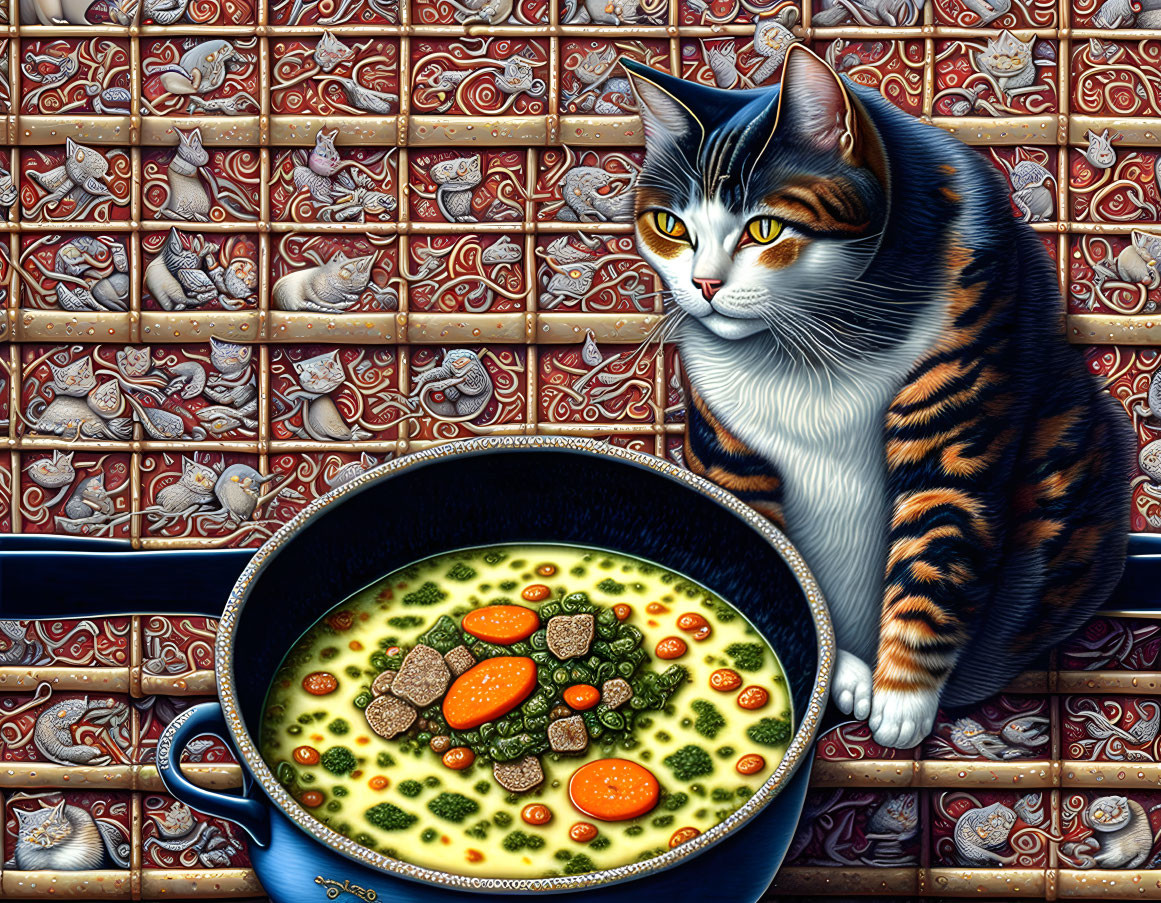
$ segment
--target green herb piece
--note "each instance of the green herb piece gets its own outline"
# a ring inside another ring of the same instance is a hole
[[[765,652],[764,646],[759,643],[746,643],[738,642],[728,646],[725,651],[733,660],[735,665],[739,670],[751,672],[758,671],[763,667]]]
[[[697,699],[692,702],[691,706],[696,716],[693,725],[695,732],[708,739],[714,739],[720,731],[726,724],[726,720],[711,702],[701,699]]]
[[[450,568],[446,574],[447,579],[459,582],[465,582],[475,577],[477,572],[468,565],[462,562],[458,562]]]
[[[790,725],[787,720],[764,718],[747,729],[747,736],[756,743],[772,746],[782,744],[789,740],[791,733]]]
[[[415,590],[404,595],[402,599],[402,604],[406,605],[427,606],[434,605],[447,597],[447,593],[433,582],[427,581]]]
[[[691,744],[678,749],[663,760],[664,764],[670,768],[679,781],[689,781],[695,778],[712,773],[713,769],[713,763],[711,757],[705,750]]]
[[[406,829],[417,821],[417,816],[407,812],[390,803],[381,803],[365,811],[366,820],[380,829],[390,831]]]
[[[461,794],[455,793],[443,792],[428,802],[427,807],[435,816],[452,822],[459,823],[469,816],[479,811],[479,803]]]
[[[596,867],[591,858],[584,854],[574,854],[566,863],[563,870],[566,875],[576,875],[594,871]]]
[[[320,763],[324,769],[337,776],[344,776],[355,769],[357,763],[353,754],[348,748],[341,746],[334,746],[323,752],[320,758]]]

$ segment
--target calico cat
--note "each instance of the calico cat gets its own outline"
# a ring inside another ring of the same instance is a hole
[[[728,92],[686,82],[626,60],[643,113],[647,154],[637,190],[637,248],[661,276],[681,318],[676,335],[690,391],[684,461],[784,527],[818,580],[832,612],[839,647],[832,696],[841,711],[869,721],[877,743],[906,749],[929,733],[938,707],[971,704],[996,693],[1036,655],[1075,630],[1101,605],[1119,576],[1125,554],[1133,438],[1126,416],[1103,391],[1058,325],[1062,306],[1055,271],[1037,236],[1011,216],[1005,184],[997,172],[965,145],[901,112],[875,92],[842,79],[805,47],[791,46],[780,88]]]
[[[71,871],[101,868],[108,865],[114,868],[128,868],[129,847],[115,827],[96,821],[86,810],[63,802],[30,812],[16,808],[17,836],[14,854],[15,869],[25,871]]]

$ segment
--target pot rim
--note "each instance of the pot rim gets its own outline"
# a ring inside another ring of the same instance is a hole
[[[830,616],[821,591],[800,554],[778,528],[723,488],[664,459],[586,438],[547,436],[480,437],[452,442],[408,454],[377,467],[315,500],[284,525],[250,559],[231,592],[220,621],[215,648],[215,675],[221,708],[236,751],[269,798],[294,823],[325,846],[364,866],[395,876],[465,891],[518,893],[563,891],[597,887],[641,877],[673,866],[708,849],[751,820],[771,802],[808,755],[826,705],[835,658],[835,638]],[[651,859],[581,875],[538,878],[473,877],[426,868],[380,854],[335,832],[306,812],[275,778],[243,723],[235,693],[233,640],[251,585],[292,536],[332,505],[363,490],[386,475],[450,458],[517,449],[556,450],[602,455],[657,472],[685,484],[745,521],[771,545],[792,571],[810,610],[817,638],[818,663],[810,698],[779,766],[745,804],[720,823],[694,839]]]

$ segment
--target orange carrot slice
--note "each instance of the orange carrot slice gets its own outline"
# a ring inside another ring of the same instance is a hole
[[[510,605],[494,605],[472,611],[462,619],[462,627],[466,632],[484,641],[497,644],[511,644],[527,638],[539,628],[540,620],[536,613],[522,606]]]
[[[564,691],[563,697],[565,702],[574,710],[583,711],[593,707],[599,702],[601,697],[600,692],[597,688],[586,684],[572,685]]]
[[[522,703],[536,688],[536,664],[528,657],[503,656],[483,660],[456,679],[443,700],[442,711],[449,726],[457,730],[468,730],[500,717]]]
[[[631,760],[608,758],[585,764],[574,772],[569,783],[569,795],[574,806],[583,813],[603,821],[622,821],[637,818],[649,812],[658,804],[660,791],[657,779],[649,770]]]

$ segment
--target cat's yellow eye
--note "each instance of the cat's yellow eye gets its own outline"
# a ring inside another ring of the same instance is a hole
[[[776,239],[781,232],[782,226],[779,221],[771,217],[762,216],[751,220],[747,226],[747,234],[751,240],[759,244],[768,244]]]
[[[667,211],[657,211],[654,215],[654,221],[657,229],[663,234],[671,238],[678,239],[683,239],[687,234],[687,230],[683,222],[671,213]]]

